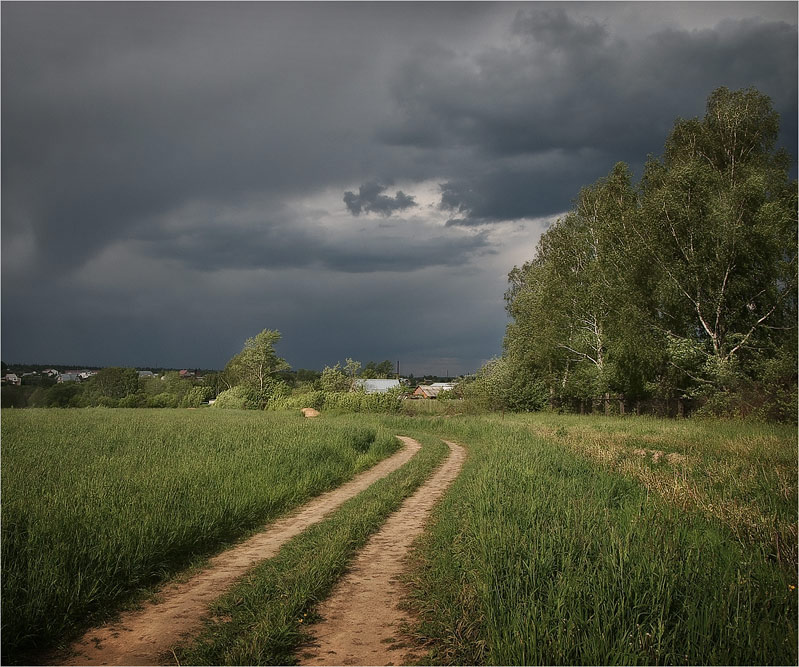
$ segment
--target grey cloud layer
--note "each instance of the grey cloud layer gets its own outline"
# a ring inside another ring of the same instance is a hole
[[[428,340],[417,357],[445,357],[451,347],[471,366],[499,351],[504,275],[513,263],[501,221],[550,216],[568,208],[577,191],[623,159],[638,169],[647,153],[659,151],[675,117],[701,114],[708,93],[717,86],[756,86],[771,96],[783,117],[783,145],[796,148],[797,78],[796,13],[794,3],[608,3],[100,3],[4,3],[2,9],[2,220],[4,356],[36,360],[55,348],[72,360],[102,349],[112,364],[116,335],[129,358],[152,358],[159,339],[174,354],[187,349],[201,365],[223,364],[230,348],[264,326],[283,327],[307,347],[324,347],[303,331],[335,331],[323,346],[332,354],[346,339],[350,356],[382,339],[387,349],[412,350],[408,321],[425,322]],[[415,188],[420,182],[441,184],[439,208],[431,210]],[[338,193],[323,211],[311,211],[301,203],[323,192]],[[187,342],[180,318],[204,323],[197,343]],[[164,279],[136,286],[138,262]],[[147,323],[120,305],[141,304]],[[359,298],[372,286],[383,291],[367,301]],[[118,252],[132,271],[106,258]],[[452,321],[465,331],[455,344]],[[288,305],[301,298],[305,307],[294,312]],[[235,272],[250,278],[230,283]]]
[[[243,224],[239,221],[232,224],[223,216],[174,231],[166,230],[145,242],[141,250],[144,255],[173,259],[194,270],[211,272],[228,269],[255,269],[310,268],[351,273],[396,272],[405,273],[433,266],[459,266],[467,263],[474,257],[496,252],[486,234],[452,234],[433,227],[406,220],[391,221],[368,229],[343,227],[333,230],[317,227],[292,214],[269,220],[251,218]]]
[[[783,118],[782,144],[796,146],[796,26],[784,22],[722,21],[715,30],[662,29],[647,35],[622,37],[597,20],[573,18],[566,8],[520,10],[512,24],[516,42],[467,56],[455,50],[440,49],[406,60],[392,80],[392,91],[400,111],[399,118],[381,128],[381,136],[387,143],[432,151],[455,147],[471,155],[465,162],[481,164],[480,170],[459,169],[460,174],[442,185],[442,207],[462,214],[452,224],[472,224],[552,213],[567,207],[582,183],[590,182],[607,171],[615,161],[624,160],[639,168],[648,153],[658,153],[676,116],[702,115],[706,96],[721,84],[733,88],[755,86],[771,95]],[[555,153],[550,163],[530,158]],[[517,158],[512,166],[505,163],[508,156]]]

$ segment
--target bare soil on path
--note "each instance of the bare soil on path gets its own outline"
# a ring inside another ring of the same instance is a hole
[[[274,556],[281,546],[375,482],[405,464],[422,446],[410,438],[400,437],[404,446],[399,452],[377,464],[336,489],[322,494],[291,514],[273,523],[264,531],[211,559],[208,567],[185,582],[166,586],[158,595],[158,599],[138,610],[123,613],[116,621],[90,631],[71,646],[67,654],[57,655],[39,664],[88,665],[145,665],[174,664],[174,660],[165,659],[176,644],[187,635],[199,629],[208,613],[208,605],[226,591],[234,582],[259,561]]]
[[[324,620],[309,628],[315,637],[298,651],[299,665],[402,665],[419,658],[402,641],[402,628],[412,620],[408,613],[398,608],[404,593],[399,578],[405,568],[405,560],[413,542],[422,532],[434,505],[458,475],[466,456],[464,448],[454,443],[444,441],[451,448],[450,456],[431,478],[403,503],[399,510],[391,515],[379,532],[374,535],[356,558],[348,573],[340,580],[330,597],[317,608]]]

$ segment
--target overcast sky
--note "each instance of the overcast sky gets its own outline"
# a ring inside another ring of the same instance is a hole
[[[674,118],[700,116],[713,88],[754,86],[771,97],[782,118],[781,142],[795,157],[797,142],[797,3],[196,3],[2,3],[2,359],[7,362],[221,368],[249,337],[267,327],[283,332],[277,350],[293,367],[316,368],[347,358],[401,361],[404,373],[469,373],[500,351],[506,320],[503,298],[508,270],[532,257],[542,230],[570,207],[578,191],[625,160],[638,175],[647,154],[659,154]]]

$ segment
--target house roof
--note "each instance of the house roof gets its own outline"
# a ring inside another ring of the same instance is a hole
[[[421,385],[417,387],[414,393],[419,392],[430,398],[437,397],[440,392],[448,388],[445,387],[432,385]]]
[[[400,386],[399,380],[393,379],[355,379],[356,386],[363,387],[366,394],[379,393],[383,393],[394,387]]]

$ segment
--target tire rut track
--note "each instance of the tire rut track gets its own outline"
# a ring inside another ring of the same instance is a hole
[[[329,598],[320,604],[318,611],[324,620],[309,628],[315,638],[298,650],[299,665],[383,665],[406,664],[409,658],[417,658],[401,640],[402,626],[412,620],[408,613],[397,607],[404,593],[399,578],[405,568],[405,559],[413,542],[423,531],[432,508],[459,474],[466,456],[465,449],[455,443],[444,441],[450,448],[450,455],[429,480],[410,496],[373,536],[356,558],[347,574],[339,581]]]
[[[158,599],[138,610],[125,612],[115,621],[89,631],[71,646],[67,653],[56,654],[39,664],[84,665],[156,665],[184,637],[201,627],[203,619],[208,616],[208,605],[226,591],[240,577],[258,562],[275,555],[281,546],[378,480],[386,476],[409,461],[422,446],[411,438],[398,436],[404,446],[400,451],[340,486],[317,497],[289,515],[270,524],[268,528],[236,546],[212,558],[207,568],[184,583],[168,584],[158,593]]]

